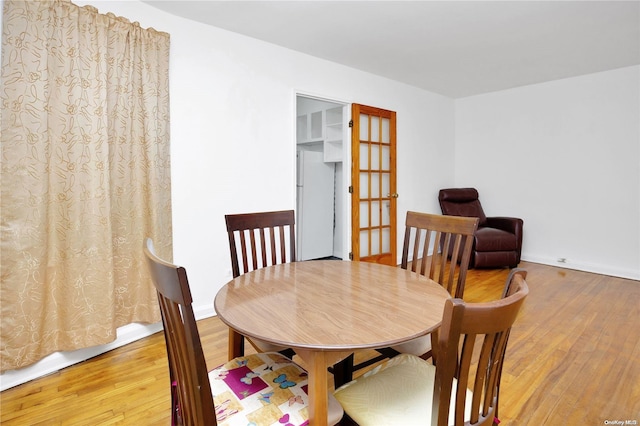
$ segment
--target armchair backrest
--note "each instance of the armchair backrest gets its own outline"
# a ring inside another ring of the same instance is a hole
[[[438,198],[442,212],[445,215],[471,217],[476,217],[479,219],[478,228],[486,225],[487,219],[479,200],[479,196],[478,191],[474,188],[450,188],[440,190]]]

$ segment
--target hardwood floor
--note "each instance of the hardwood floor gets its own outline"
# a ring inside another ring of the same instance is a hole
[[[522,262],[520,266],[528,271],[529,297],[512,331],[502,378],[500,413],[501,424],[524,425],[604,425],[606,421],[631,421],[627,424],[640,424],[640,282]],[[5,425],[142,425],[169,424],[169,384],[163,335],[157,334],[47,376],[0,393],[0,424]],[[469,270],[464,297],[469,301],[490,300],[499,297],[509,270]],[[208,365],[213,367],[225,361],[227,352],[227,328],[215,317],[198,322]]]

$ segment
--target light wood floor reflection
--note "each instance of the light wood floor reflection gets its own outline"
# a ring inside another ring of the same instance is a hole
[[[528,271],[529,297],[512,331],[502,378],[500,417],[503,425],[603,425],[607,421],[630,421],[640,425],[640,282],[524,262],[520,266]],[[5,425],[144,425],[169,424],[169,383],[164,339],[161,332],[50,375],[0,393],[0,424]],[[509,269],[469,270],[464,297],[469,301],[486,301],[499,297]],[[208,365],[214,367],[225,361],[227,354],[227,329],[216,317],[198,321]]]

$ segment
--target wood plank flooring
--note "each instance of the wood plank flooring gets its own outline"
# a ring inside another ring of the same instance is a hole
[[[528,271],[529,297],[512,331],[502,378],[500,413],[502,424],[523,425],[604,425],[606,421],[627,421],[631,424],[640,425],[640,282],[522,262],[520,266]],[[163,335],[159,333],[50,375],[0,393],[0,424],[8,425],[169,425],[169,386]],[[469,301],[483,301],[498,298],[509,270],[469,270],[464,298]],[[208,365],[213,367],[225,361],[227,352],[227,328],[215,317],[198,322]]]

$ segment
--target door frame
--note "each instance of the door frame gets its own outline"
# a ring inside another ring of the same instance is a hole
[[[297,213],[297,193],[296,189],[297,175],[296,157],[297,143],[297,104],[298,96],[319,101],[343,105],[343,128],[342,137],[343,142],[342,155],[343,179],[341,191],[342,211],[344,220],[342,234],[342,260],[352,260],[353,252],[353,218],[352,195],[349,189],[354,187],[352,181],[353,175],[352,152],[353,147],[352,132],[350,121],[355,119],[352,115],[353,105],[357,104],[369,108],[385,110],[379,107],[370,107],[354,102],[294,89],[293,98],[293,116],[292,137],[293,141],[292,158],[293,169],[292,184],[294,191],[294,205]],[[398,230],[397,201],[393,200],[396,204],[395,208],[396,216],[389,219],[395,223],[396,232]],[[397,236],[392,234],[391,244],[396,247],[392,254],[397,254]],[[391,261],[395,265],[398,259],[394,257]],[[395,111],[389,111],[396,115]],[[394,198],[398,198],[396,193]]]
[[[293,168],[292,185],[294,189],[294,204],[297,216],[297,193],[296,189],[297,175],[296,165],[297,135],[296,131],[297,113],[297,103],[298,97],[302,97],[315,100],[322,102],[327,102],[342,105],[343,109],[343,142],[342,155],[343,179],[341,191],[342,211],[344,220],[342,233],[341,237],[342,241],[342,260],[350,260],[349,256],[352,249],[351,244],[352,220],[351,197],[349,190],[351,183],[351,129],[348,124],[351,119],[351,114],[352,102],[331,97],[311,93],[295,89],[293,99],[293,118],[292,133],[293,145],[291,162],[294,166]]]

